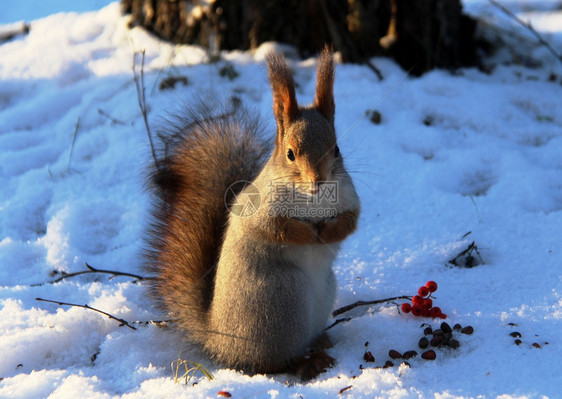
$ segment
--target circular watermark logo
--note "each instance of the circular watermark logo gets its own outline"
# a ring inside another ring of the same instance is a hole
[[[224,199],[226,207],[231,214],[241,217],[247,217],[253,215],[258,209],[261,204],[261,196],[257,187],[248,181],[237,181],[229,186],[225,192]]]

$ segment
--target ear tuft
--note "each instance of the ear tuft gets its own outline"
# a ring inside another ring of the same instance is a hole
[[[273,107],[278,127],[278,134],[283,134],[286,126],[295,119],[299,111],[295,93],[295,86],[292,73],[286,62],[284,57],[274,52],[265,55],[268,71],[268,77],[271,84],[273,95]]]
[[[315,106],[318,110],[330,123],[334,124],[335,105],[333,93],[334,76],[335,74],[334,63],[332,54],[332,50],[327,44],[323,50],[318,59],[316,90]]]

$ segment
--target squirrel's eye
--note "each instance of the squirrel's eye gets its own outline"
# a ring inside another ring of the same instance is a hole
[[[340,150],[338,146],[336,144],[335,149],[334,156],[337,157],[339,156],[340,152]]]
[[[294,161],[295,160],[295,156],[292,150],[293,149],[289,149],[287,153],[287,156],[290,161]]]

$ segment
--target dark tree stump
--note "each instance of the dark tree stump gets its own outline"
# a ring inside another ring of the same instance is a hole
[[[327,43],[342,53],[343,61],[361,63],[376,55],[390,55],[404,68],[417,75],[436,67],[451,68],[475,64],[477,60],[473,37],[476,22],[462,14],[461,0],[286,0],[282,1],[266,0],[216,0],[210,4],[196,0],[121,0],[123,11],[132,15],[132,25],[140,25],[162,38],[176,43],[195,44],[206,47],[213,53],[221,50],[252,49],[267,41],[278,41],[295,46],[304,57],[316,54]]]

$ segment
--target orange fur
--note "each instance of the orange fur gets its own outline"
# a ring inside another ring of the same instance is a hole
[[[320,242],[328,244],[329,243],[343,241],[348,236],[356,230],[358,215],[356,211],[346,211],[341,214],[335,219],[325,222],[321,222],[318,226]]]

